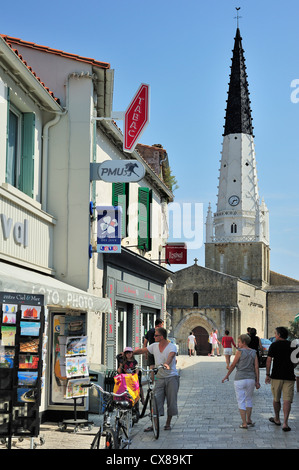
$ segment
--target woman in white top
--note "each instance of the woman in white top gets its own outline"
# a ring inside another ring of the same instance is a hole
[[[255,426],[251,419],[252,409],[252,400],[254,388],[258,389],[260,388],[259,379],[259,366],[256,351],[248,347],[250,341],[250,337],[247,334],[239,335],[238,342],[238,350],[236,353],[234,360],[222,382],[222,383],[228,380],[229,376],[236,367],[237,371],[234,380],[235,391],[242,422],[239,428],[246,429],[250,426]]]
[[[155,356],[155,365],[163,364],[165,369],[160,368],[156,376],[155,393],[160,417],[164,415],[164,404],[165,398],[167,403],[167,419],[164,428],[166,430],[170,430],[171,428],[170,424],[173,416],[178,414],[177,402],[177,398],[179,387],[179,375],[176,366],[176,359],[177,347],[167,340],[167,333],[165,329],[160,327],[155,330],[155,343],[149,345],[145,348],[135,349],[133,354],[143,354],[148,351]],[[151,427],[145,429],[146,432],[151,431]]]

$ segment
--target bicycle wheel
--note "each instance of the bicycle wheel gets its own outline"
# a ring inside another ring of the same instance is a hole
[[[158,439],[159,435],[159,415],[156,397],[153,394],[150,398],[150,412],[153,430],[154,435],[155,439]]]
[[[142,410],[139,417],[141,420],[144,417],[147,407],[149,399],[149,391],[148,391],[144,402]]]
[[[118,443],[119,449],[129,448],[131,441],[130,434],[131,436],[131,430],[133,425],[132,418],[132,411],[131,409],[129,410],[125,410],[127,411],[121,413],[120,420],[116,422],[115,426],[117,439]]]
[[[103,432],[99,431],[96,435],[92,442],[91,447],[91,449],[102,449],[109,450],[118,449],[118,439],[117,439],[115,431],[112,429],[106,428]]]

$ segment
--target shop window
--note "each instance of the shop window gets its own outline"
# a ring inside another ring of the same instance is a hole
[[[139,187],[138,190],[138,248],[147,251],[151,251],[151,211],[152,195],[152,191],[148,188],[143,187]]]
[[[125,238],[128,234],[128,215],[129,193],[129,183],[113,183],[112,188],[112,206],[120,206],[122,209],[122,238]]]
[[[35,117],[34,113],[22,113],[15,107],[11,104],[9,104],[8,114],[7,135],[6,181],[6,182],[19,189],[31,197],[33,197],[34,169],[34,145],[35,123]]]

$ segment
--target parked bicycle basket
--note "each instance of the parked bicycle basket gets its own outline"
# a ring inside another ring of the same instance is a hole
[[[105,373],[104,382],[104,387],[105,391],[110,392],[112,392],[114,387],[114,378],[117,374],[117,371],[112,369],[107,369]]]
[[[114,400],[122,401],[123,399],[130,401],[132,405],[136,404],[140,397],[140,387],[137,373],[135,374],[119,374],[114,377],[114,383],[115,383],[114,387],[113,392],[117,394],[121,394],[127,390],[129,390],[130,394],[125,395],[122,397],[114,397]]]

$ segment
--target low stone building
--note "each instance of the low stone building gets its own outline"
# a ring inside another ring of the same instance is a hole
[[[215,271],[198,265],[196,260],[194,265],[176,272],[172,275],[173,285],[172,289],[168,294],[167,309],[171,319],[171,333],[176,339],[180,346],[180,352],[187,353],[187,337],[192,330],[195,335],[199,347],[198,354],[205,355],[209,352],[208,336],[213,329],[217,329],[220,337],[224,334],[225,329],[229,330],[231,335],[235,338],[242,332],[246,332],[247,326],[255,327],[261,336],[264,336],[266,325],[266,299],[267,295],[265,291],[236,277]]]

